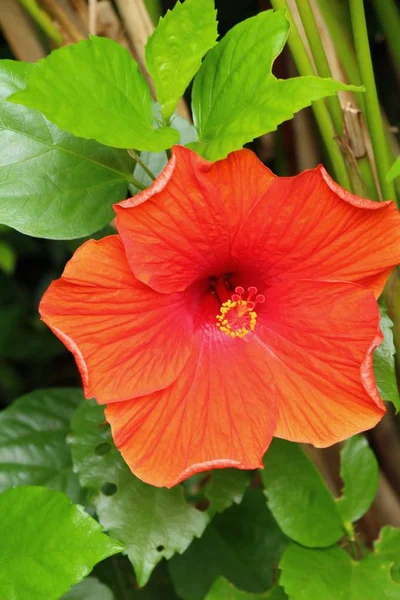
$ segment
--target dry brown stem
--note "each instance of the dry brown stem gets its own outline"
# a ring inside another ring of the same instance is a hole
[[[16,59],[29,62],[34,62],[46,55],[46,51],[42,43],[37,31],[28,16],[20,5],[16,0],[1,0],[0,26],[9,45]]]
[[[66,3],[62,0],[41,0],[42,4],[46,7],[48,11],[59,23],[61,27],[72,43],[78,42],[85,38],[85,33],[80,30],[77,17]]]

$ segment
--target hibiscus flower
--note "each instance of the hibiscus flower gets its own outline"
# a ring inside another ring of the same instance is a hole
[[[322,166],[293,177],[277,178],[249,150],[241,150],[214,164],[179,145],[161,175],[146,191],[115,205],[117,234],[83,244],[68,263],[61,278],[51,284],[40,304],[41,317],[74,355],[82,377],[86,397],[107,405],[105,413],[115,442],[134,475],[156,486],[172,486],[199,471],[228,467],[248,469],[262,467],[262,457],[273,436],[323,447],[375,426],[386,410],[377,390],[372,367],[373,351],[382,339],[377,301],[391,268],[400,261],[400,216],[392,202],[375,203],[350,194],[333,182]]]

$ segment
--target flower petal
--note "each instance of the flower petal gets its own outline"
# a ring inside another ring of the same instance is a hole
[[[208,162],[187,148],[176,146],[173,150],[173,156],[160,176],[149,189],[130,199],[113,206],[117,214],[116,225],[123,241],[131,268],[136,277],[157,291],[169,293],[186,289],[192,282],[204,276],[223,274],[230,266],[230,247],[244,217],[276,177],[249,151],[243,150],[232,153],[227,159],[214,163]]]
[[[277,178],[269,188],[267,193],[248,215],[235,242],[233,253],[252,269],[263,272],[265,281],[288,279],[318,279],[357,282],[371,288],[378,297],[392,266],[400,263],[400,214],[392,202],[374,202],[357,197],[342,189],[329,176],[321,166],[294,177],[286,178]]]
[[[254,469],[262,466],[262,457],[273,436],[276,420],[276,395],[268,368],[267,353],[254,335],[251,339],[231,339],[211,326],[197,334],[197,347],[177,381],[165,390],[127,402],[109,405],[106,410],[106,418],[110,422],[115,443],[135,475],[152,485],[171,487],[194,473],[216,468],[235,467],[241,469]]]
[[[372,351],[383,340],[379,328],[379,310],[372,291],[354,284],[338,282],[321,282],[300,281],[279,283],[267,290],[264,313],[259,316],[256,333],[271,353],[270,368],[274,375],[279,392],[277,429],[275,435],[291,441],[306,442],[321,447],[327,446],[374,426],[384,414],[385,408],[376,388],[372,366]]]
[[[82,376],[86,397],[95,397],[101,403],[121,401],[166,387],[174,381],[182,370],[192,350],[193,318],[187,305],[188,297],[180,293],[168,295],[158,293],[135,279],[129,268],[122,243],[118,236],[111,236],[98,241],[91,240],[81,246],[67,265],[61,278],[53,282],[43,297],[39,308],[43,320],[74,355]]]

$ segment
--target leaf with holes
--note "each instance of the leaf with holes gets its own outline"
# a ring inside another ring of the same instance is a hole
[[[335,502],[318,471],[298,444],[275,438],[264,458],[265,469],[260,472],[264,485],[269,507],[276,520],[284,533],[294,540],[306,546],[313,547],[322,547],[329,546],[341,538],[344,534],[342,520]]]
[[[73,473],[70,452],[66,440],[73,414],[83,398],[82,391],[76,387],[37,390],[18,399],[9,407],[0,413],[0,493],[15,486],[26,485],[40,485],[66,492],[74,502],[82,501],[82,492],[77,475]]]
[[[105,147],[96,142],[76,138],[62,131],[45,119],[39,112],[7,102],[6,98],[18,90],[24,89],[28,74],[34,66],[25,63],[5,60],[0,62],[0,222],[31,236],[59,239],[77,238],[89,235],[105,226],[114,216],[112,204],[125,198],[129,183],[132,179],[131,172],[133,164],[126,152]]]
[[[101,524],[117,539],[125,545],[128,556],[133,564],[139,585],[143,586],[148,580],[153,569],[162,558],[170,559],[175,552],[183,553],[194,538],[202,534],[207,524],[207,515],[186,504],[181,486],[170,489],[152,487],[142,482],[133,475],[122,459],[112,440],[110,430],[104,418],[104,410],[93,401],[82,403],[72,422],[72,433],[69,438],[74,465],[80,478],[81,485],[89,488],[93,495],[93,501]]]
[[[378,487],[379,471],[377,461],[373,452],[370,448],[365,437],[358,435],[346,441],[341,453],[341,477],[344,484],[342,497],[337,500],[337,506],[344,522],[351,523],[361,518],[367,511],[371,505],[376,494]]]
[[[199,141],[189,146],[209,160],[223,159],[229,153],[239,148],[256,137],[276,129],[279,124],[293,117],[296,112],[321,98],[336,94],[338,90],[362,91],[361,88],[346,85],[328,78],[326,79],[311,76],[280,80],[275,78],[271,71],[273,63],[284,47],[289,31],[289,24],[283,11],[264,11],[236,25],[225,36],[207,55],[194,81],[192,100],[192,107],[195,125],[199,133]]]
[[[121,551],[121,545],[103,533],[100,525],[86,513],[81,506],[73,505],[67,497],[60,492],[39,487],[21,487],[8,490],[0,496],[0,514],[8,516],[0,520],[0,598],[5,599],[31,600],[35,598],[50,600],[56,600],[72,586],[80,581],[92,570],[93,566],[105,558]]]
[[[201,538],[193,542],[183,555],[173,557],[168,564],[173,584],[179,596],[184,600],[203,600],[217,577],[223,576],[240,589],[254,593],[261,593],[273,585],[274,571],[288,540],[280,530],[267,507],[261,490],[248,489],[240,505],[234,505],[215,517]]]
[[[157,152],[170,147],[177,141],[178,137],[175,131],[168,127],[154,128],[151,94],[146,82],[140,72],[138,66],[127,49],[110,39],[93,36],[88,40],[66,46],[52,52],[49,56],[35,64],[29,71],[26,88],[12,95],[9,101],[39,110],[53,123],[65,131],[86,139],[94,139],[103,144],[117,148],[131,148]]]
[[[167,12],[165,17],[161,18],[155,30],[148,40],[146,46],[146,66],[156,85],[157,97],[162,107],[162,114],[165,119],[169,119],[191,80],[200,67],[202,58],[208,50],[215,45],[218,34],[217,30],[216,11],[214,7],[214,0],[186,0],[182,3],[178,1],[172,10]]]

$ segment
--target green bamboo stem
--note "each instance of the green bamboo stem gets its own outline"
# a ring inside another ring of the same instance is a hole
[[[61,46],[63,41],[62,35],[54,25],[51,19],[47,13],[38,6],[36,0],[19,0],[22,5],[32,18],[48,37],[54,41],[57,46]]]
[[[400,11],[394,0],[371,0],[381,25],[392,56],[395,67],[400,71]]]
[[[326,148],[332,162],[336,177],[341,186],[347,189],[351,189],[351,185],[344,158],[338,145],[335,139],[335,131],[327,108],[323,100],[317,100],[312,103],[312,108],[322,137]],[[288,39],[288,43],[298,70],[301,75],[315,75],[313,67],[288,6],[286,0],[271,0],[271,3],[275,9],[282,10],[286,10],[286,15],[290,23],[290,31]]]
[[[320,9],[324,20],[334,43],[336,51],[349,84],[357,85],[361,85],[361,78],[357,62],[353,45],[350,37],[350,33],[338,17],[336,9],[336,4],[329,0],[317,0]],[[365,109],[363,93],[357,93],[357,100],[362,110]]]
[[[325,78],[332,78],[331,70],[327,58],[320,34],[309,0],[297,0],[296,4],[299,12],[311,51],[317,71],[318,75]],[[326,98],[327,104],[337,136],[343,135],[343,114],[338,95]]]
[[[354,38],[356,51],[362,82],[366,89],[365,94],[365,112],[374,152],[382,195],[384,200],[392,199],[396,199],[395,189],[393,183],[386,180],[386,175],[390,167],[386,141],[385,136],[377,93],[371,57],[365,17],[364,6],[363,0],[349,0]]]

